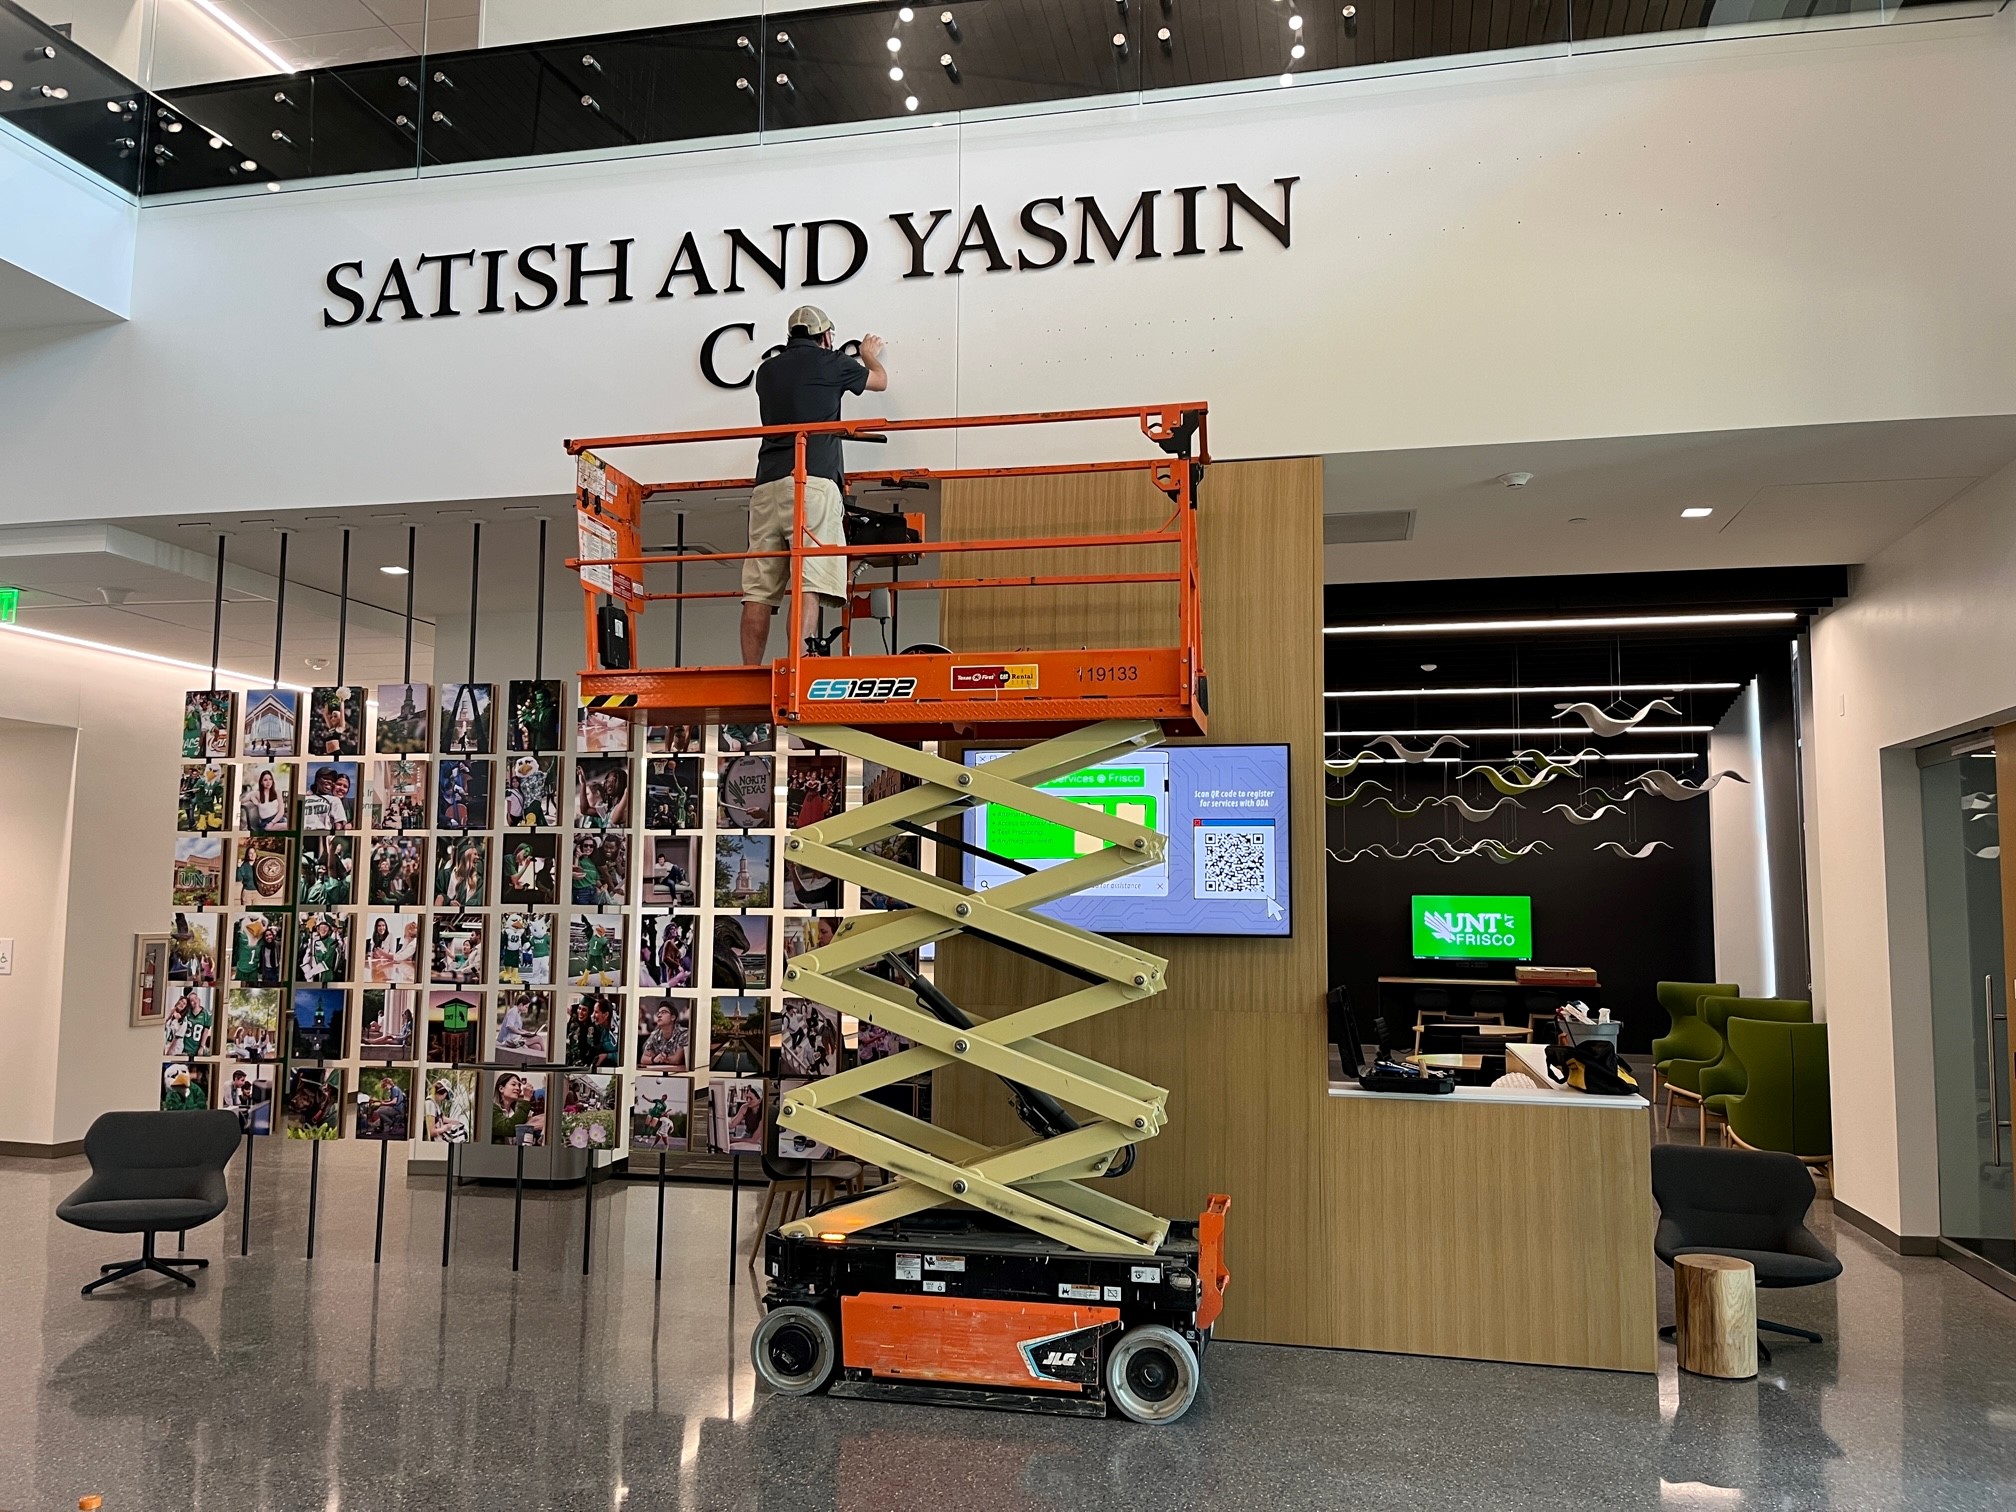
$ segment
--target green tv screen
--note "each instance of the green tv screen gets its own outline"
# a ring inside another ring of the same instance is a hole
[[[1502,959],[1529,961],[1533,958],[1530,896],[1472,895],[1417,895],[1412,898],[1413,953],[1416,958],[1457,960]]]

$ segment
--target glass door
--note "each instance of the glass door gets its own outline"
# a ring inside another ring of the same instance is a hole
[[[2005,968],[1997,762],[1993,736],[1987,733],[1928,749],[1920,755],[1931,975],[1931,995],[1942,1238],[1970,1256],[2016,1276],[2016,1149],[2012,1149],[2008,1006],[2011,994]]]

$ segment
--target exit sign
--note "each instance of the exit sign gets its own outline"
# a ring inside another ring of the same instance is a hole
[[[21,590],[17,587],[0,587],[0,623],[14,623],[17,618]]]

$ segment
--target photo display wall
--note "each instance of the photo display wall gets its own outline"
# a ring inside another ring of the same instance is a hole
[[[909,784],[897,771],[777,738],[771,726],[634,724],[629,711],[571,707],[561,680],[187,693],[173,883],[168,1006],[162,1051],[162,1108],[233,1108],[252,1131],[306,1138],[539,1145],[556,1139],[589,1151],[718,1151],[819,1159],[829,1152],[773,1125],[779,1092],[905,1047],[900,1038],[781,992],[783,960],[828,941],[848,913],[886,908],[891,900],[780,860],[784,833]],[[902,836],[880,847],[892,860],[922,865],[920,839]],[[928,1117],[928,1084],[889,1089],[907,1110]]]

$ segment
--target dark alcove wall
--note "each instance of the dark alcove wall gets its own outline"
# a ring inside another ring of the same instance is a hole
[[[1432,806],[1409,818],[1362,801],[1347,809],[1328,809],[1328,847],[1342,855],[1378,842],[1395,851],[1442,834],[1459,846],[1490,835],[1515,845],[1544,840],[1549,850],[1500,864],[1479,857],[1445,864],[1424,856],[1399,862],[1371,856],[1349,864],[1327,863],[1331,983],[1348,985],[1356,1001],[1371,1001],[1379,976],[1511,976],[1511,963],[1418,962],[1412,955],[1410,900],[1414,894],[1526,894],[1532,897],[1535,964],[1594,967],[1601,981],[1603,1002],[1623,1024],[1624,1049],[1643,1052],[1666,1025],[1653,991],[1659,980],[1712,980],[1715,960],[1708,799],[1675,802],[1642,794],[1596,823],[1578,826],[1545,808],[1577,800],[1577,783],[1563,778],[1480,824],[1463,824],[1453,809]],[[1446,791],[1445,767],[1366,766],[1327,785],[1333,797],[1370,778],[1387,783],[1400,807]],[[1601,763],[1588,780],[1616,792],[1642,766]],[[1634,849],[1657,839],[1668,843],[1641,861],[1594,848],[1611,839]],[[1498,797],[1477,778],[1460,787],[1466,802],[1482,808]],[[1593,797],[1576,803],[1582,813],[1593,811],[1603,800]]]

